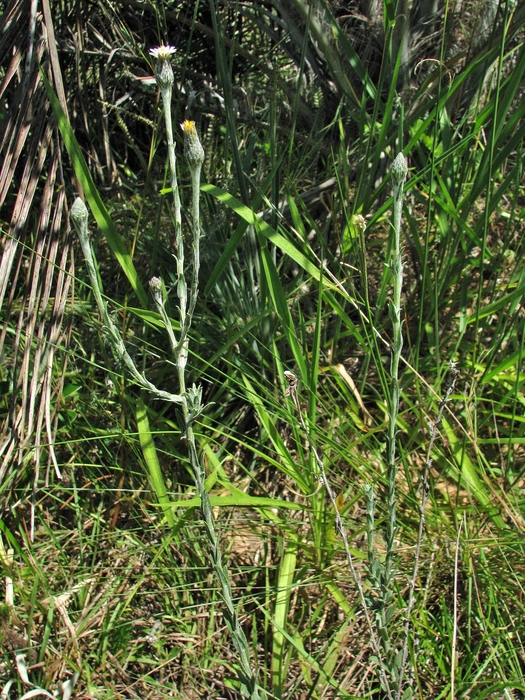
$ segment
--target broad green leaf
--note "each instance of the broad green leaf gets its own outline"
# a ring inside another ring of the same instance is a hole
[[[300,373],[301,377],[306,377],[307,373],[304,353],[298,341],[297,335],[289,309],[287,300],[276,268],[265,242],[261,242],[261,255],[267,283],[268,289],[273,302],[274,308],[282,322],[282,327]]]
[[[513,353],[502,361],[499,365],[495,367],[482,378],[482,383],[487,383],[492,381],[500,375],[503,374],[503,379],[511,379],[508,373],[509,369],[516,367],[522,360],[525,354],[525,349],[521,348],[520,350]],[[514,382],[515,380],[515,374],[514,376]]]
[[[227,192],[211,184],[206,184],[201,187],[201,190],[213,196],[225,204],[234,211],[245,221],[249,224],[254,226],[258,232],[267,238],[284,253],[292,259],[313,277],[318,281],[320,278],[320,270],[302,253],[290,242],[281,235],[251,209]],[[216,280],[217,275],[213,272],[208,287]],[[219,268],[221,261],[215,266]]]
[[[354,622],[355,618],[351,618],[347,617],[341,625],[338,631],[333,636],[322,667],[327,676],[332,676],[336,667],[337,662],[345,645],[347,637],[348,629]]]
[[[292,590],[297,559],[298,545],[295,540],[286,542],[285,551],[281,561],[276,587],[276,592],[273,621],[274,629],[273,637],[271,671],[273,692],[279,697],[282,693],[287,674],[286,651],[287,653],[286,639],[282,631],[287,629],[287,621],[290,598]]]
[[[282,634],[284,638],[288,641],[289,645],[293,646],[298,653],[299,658],[309,664],[312,670],[319,675],[321,679],[332,687],[338,690],[337,700],[344,700],[355,697],[343,691],[339,688],[339,683],[332,677],[327,675],[316,659],[306,650],[304,645],[301,640],[289,634],[287,630],[279,626],[275,619],[270,618],[270,613],[261,605],[259,609],[263,615],[271,621],[275,629]]]
[[[278,468],[289,477],[294,479],[304,493],[309,493],[310,489],[308,482],[299,470],[298,466],[288,450],[270,415],[268,413],[259,395],[247,377],[243,375],[244,382],[248,391],[248,398],[256,410],[260,420],[266,430],[276,452],[281,461]]]
[[[161,318],[159,313],[150,310],[133,307],[127,307],[126,311],[134,314],[147,324],[154,327],[164,329],[165,327],[163,320]],[[170,319],[172,328],[178,332],[180,329],[180,322],[174,319]]]

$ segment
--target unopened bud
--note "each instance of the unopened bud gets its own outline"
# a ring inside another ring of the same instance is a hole
[[[81,198],[77,197],[71,208],[70,213],[70,218],[75,227],[77,231],[81,231],[87,234],[87,231],[89,215],[88,210],[85,204]]]
[[[158,304],[161,304],[163,300],[162,293],[162,283],[161,279],[157,277],[153,277],[149,282],[149,287],[155,302]]]
[[[185,120],[181,125],[184,135],[184,155],[190,167],[191,168],[200,167],[204,161],[205,153],[198,136],[194,121]]]
[[[391,173],[394,186],[399,186],[403,185],[406,179],[408,173],[408,169],[406,160],[402,152],[400,152],[393,161],[391,169]]]

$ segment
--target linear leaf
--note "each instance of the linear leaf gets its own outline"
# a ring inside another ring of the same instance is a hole
[[[286,630],[289,605],[292,590],[297,558],[298,547],[297,542],[292,540],[287,543],[284,555],[281,562],[277,584],[273,623],[274,627],[271,670],[272,674],[273,690],[277,697],[281,696],[286,675],[286,665],[285,661],[286,651],[285,637],[281,630]]]
[[[290,242],[281,235],[251,209],[227,192],[211,184],[206,184],[201,187],[201,190],[213,196],[225,204],[234,211],[245,221],[249,224],[255,226],[256,230],[266,237],[277,247],[292,259],[314,278],[319,281],[321,273],[318,268],[302,253]],[[208,287],[217,277],[213,271]],[[215,268],[219,268],[221,264],[220,259]]]
[[[156,448],[152,436],[147,415],[146,406],[140,398],[137,403],[136,414],[137,427],[141,446],[148,470],[150,483],[156,494],[165,514],[170,527],[174,527],[174,520],[172,510],[170,506],[171,503],[158,459]]]
[[[97,223],[119,263],[123,271],[144,308],[149,306],[148,297],[139,278],[131,257],[106,208],[92,178],[78,142],[57,98],[53,89],[43,71],[41,71],[42,78],[60,130],[63,140],[72,162],[77,177],[84,191],[85,196]]]

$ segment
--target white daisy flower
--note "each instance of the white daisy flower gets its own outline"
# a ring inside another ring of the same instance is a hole
[[[156,58],[161,61],[165,61],[172,55],[176,52],[176,48],[172,46],[166,45],[168,46],[161,45],[161,46],[153,48],[149,50],[150,55],[154,56]]]

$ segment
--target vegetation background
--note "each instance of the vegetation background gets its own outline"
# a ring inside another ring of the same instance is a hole
[[[0,562],[6,599],[0,610],[0,677],[6,696],[20,698],[35,688],[78,698],[237,698],[236,660],[210,564],[179,420],[173,408],[140,392],[111,356],[67,213],[79,189],[78,172],[59,132],[41,74],[51,81],[109,215],[91,228],[105,294],[131,355],[152,381],[176,392],[168,344],[144,287],[153,274],[174,287],[172,214],[166,196],[166,146],[150,48],[163,43],[176,46],[173,120],[194,119],[205,149],[201,294],[191,335],[190,379],[203,387],[207,408],[196,426],[218,529],[254,665],[268,697],[301,699],[385,696],[378,669],[392,666],[407,639],[409,654],[403,697],[521,698],[525,695],[524,552],[524,264],[525,2],[408,0],[230,2],[10,0],[0,16],[1,259],[0,266]],[[391,163],[402,150],[410,167],[403,209],[403,354],[397,434],[396,547],[394,584],[381,588],[388,506],[385,446],[390,412]],[[361,601],[347,565],[332,506],[318,480],[312,444],[323,458],[385,656],[372,654]],[[308,436],[286,388],[285,370],[296,374]],[[179,160],[183,199],[187,201],[187,167]],[[143,284],[131,288],[126,274],[130,264]],[[415,595],[408,627],[405,612],[412,591]],[[425,536],[419,536],[423,503]]]

